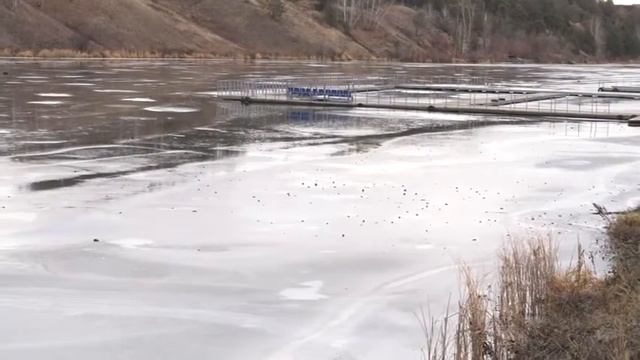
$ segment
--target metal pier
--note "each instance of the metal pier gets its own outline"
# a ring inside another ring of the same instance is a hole
[[[314,79],[279,81],[222,81],[218,83],[217,96],[224,100],[241,102],[246,105],[254,104],[317,107],[366,108],[471,114],[476,114],[538,118],[565,118],[593,121],[615,121],[626,122],[634,126],[640,126],[640,93],[597,91],[592,92],[524,87],[514,87],[488,84],[484,81],[473,81],[463,84],[433,84],[383,79],[375,81],[333,78],[329,80],[320,78]],[[638,113],[632,113],[628,111],[630,99],[638,101]],[[620,111],[616,109],[618,102],[626,102]]]

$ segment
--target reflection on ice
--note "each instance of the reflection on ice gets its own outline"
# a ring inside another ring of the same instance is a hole
[[[207,131],[223,133],[225,133],[229,132],[221,129],[212,128],[202,127],[196,127],[198,128],[194,128],[194,130],[203,131]]]

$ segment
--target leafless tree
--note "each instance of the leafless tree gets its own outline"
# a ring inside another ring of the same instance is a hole
[[[386,7],[386,0],[339,0],[339,7],[341,8],[342,16],[342,21],[346,29],[349,30],[354,28],[364,21],[367,28],[372,28],[376,26],[384,15]]]
[[[471,42],[471,38],[473,31],[474,22],[476,10],[476,2],[473,0],[455,0],[458,14],[457,41],[460,54],[463,56],[467,54]]]

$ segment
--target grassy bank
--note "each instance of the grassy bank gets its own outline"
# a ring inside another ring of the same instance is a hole
[[[248,61],[253,60],[290,60],[313,61],[346,61],[355,60],[378,61],[391,61],[386,58],[362,57],[356,58],[343,54],[335,54],[331,53],[327,54],[307,55],[294,56],[275,53],[213,53],[185,51],[159,51],[137,50],[111,50],[89,51],[82,51],[70,49],[57,49],[52,49],[29,50],[7,49],[0,49],[0,57],[9,58],[40,59],[154,59],[240,59]]]
[[[450,64],[498,64],[513,63],[520,64],[524,63],[533,64],[559,64],[555,61],[548,62],[527,60],[505,60],[499,61],[488,58],[460,59],[453,58],[435,59],[430,59],[422,57],[416,58],[407,58],[379,57],[370,55],[364,56],[354,56],[343,53],[321,53],[314,55],[305,54],[297,55],[288,55],[276,53],[225,53],[182,51],[119,50],[82,51],[62,48],[40,49],[22,49],[0,48],[0,58],[35,59],[55,60],[62,59],[90,59],[94,60],[107,59],[143,60],[148,59],[174,59],[197,60],[240,60],[249,62],[256,60],[298,61],[333,62],[364,61],[373,62],[392,62]],[[579,63],[568,59],[561,63],[570,64],[610,64],[604,59],[593,58],[588,60],[582,59]],[[633,60],[617,61],[618,64],[637,64]]]
[[[490,359],[495,360],[518,359],[568,359],[619,360],[640,358],[640,211],[636,210],[608,219],[607,240],[603,247],[603,253],[610,263],[610,270],[606,276],[598,277],[586,260],[584,252],[580,249],[577,259],[568,269],[560,268],[557,256],[557,249],[551,240],[543,238],[534,239],[524,243],[510,243],[501,251],[498,281],[487,290],[470,271],[464,269],[465,293],[455,315],[458,319],[456,329],[448,329],[452,321],[423,321],[427,341],[424,350],[426,360],[445,359]]]

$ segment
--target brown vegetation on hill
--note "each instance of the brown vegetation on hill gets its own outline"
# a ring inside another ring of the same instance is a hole
[[[479,61],[592,62],[614,59],[629,60],[640,53],[640,40],[636,23],[640,12],[592,0],[506,0],[241,0],[0,0],[0,47],[2,54],[11,56],[176,57],[297,58],[344,60],[353,59],[370,59],[447,62],[456,61]]]
[[[103,0],[99,1],[77,0],[0,0],[0,49],[6,49],[4,53],[26,55],[45,55],[61,53],[63,49],[72,54],[86,54],[92,56],[135,55],[152,56],[227,56],[370,58],[371,54],[340,31],[314,20],[310,10],[300,5],[289,5],[280,20],[271,19],[263,2],[216,0],[201,1],[187,0]]]

